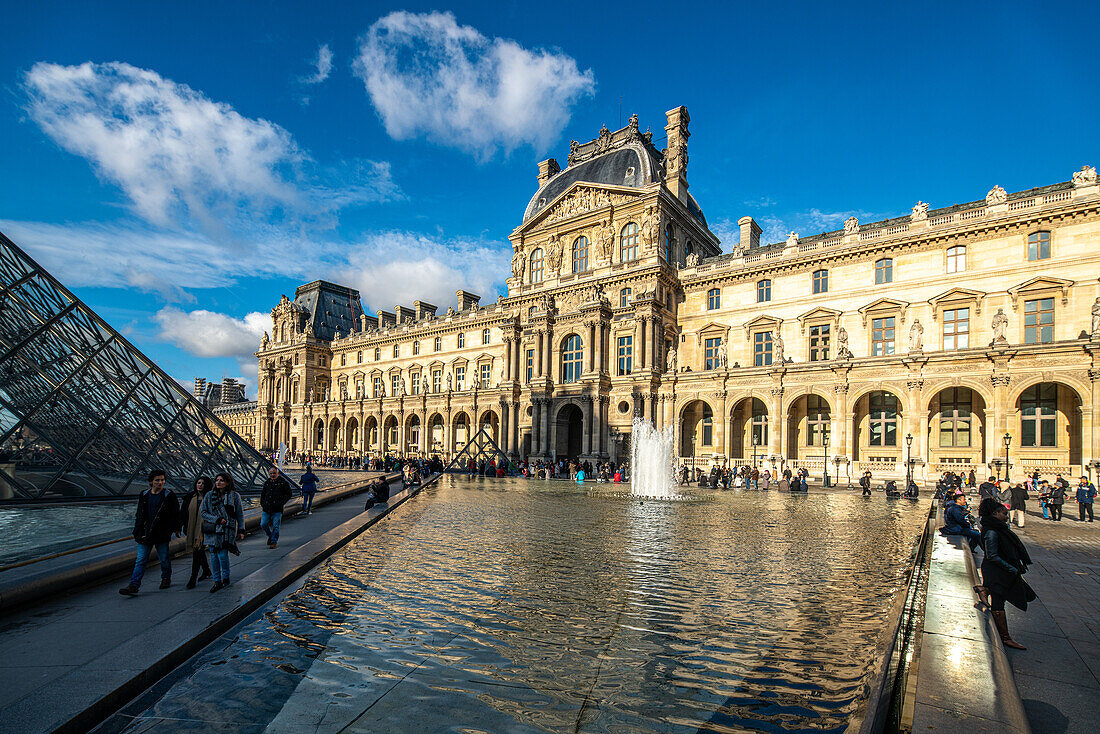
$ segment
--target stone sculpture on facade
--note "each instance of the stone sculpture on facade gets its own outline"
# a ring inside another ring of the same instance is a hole
[[[789,233],[786,242],[786,247],[798,247],[799,237],[798,233],[793,231]]]
[[[453,377],[452,373],[448,372],[446,378],[446,383],[447,391],[451,393],[453,386]]]
[[[851,216],[844,222],[844,230],[845,234],[850,234],[857,233],[860,229],[858,220],[855,216]]]
[[[915,318],[909,330],[909,353],[919,353],[923,351],[923,335],[924,329],[919,320]]]
[[[784,341],[779,333],[776,333],[772,346],[773,350],[773,362],[781,365],[786,362],[785,353],[785,345]]]
[[[266,349],[270,342],[270,338],[268,332],[264,330],[261,340],[261,349]]]
[[[928,203],[919,200],[916,205],[912,207],[911,221],[919,221],[927,219],[929,207]]]
[[[666,356],[666,373],[675,373],[677,366],[677,350],[674,348],[670,348]]]
[[[849,340],[847,331],[842,325],[838,330],[837,336],[838,342],[837,351],[836,355],[838,359],[851,359],[853,355],[848,346]]]
[[[561,238],[555,235],[550,238],[547,244],[546,250],[547,254],[547,265],[551,274],[555,276],[559,273],[562,259],[563,248]]]
[[[516,250],[513,256],[511,265],[512,269],[513,277],[517,279],[522,279],[525,269],[526,259],[520,250]]]
[[[1080,171],[1074,172],[1072,179],[1072,182],[1076,185],[1083,185],[1097,182],[1097,172],[1095,167],[1086,165],[1082,167]]]
[[[726,344],[723,340],[719,345],[717,349],[717,360],[719,368],[723,369],[727,367],[728,353]]]
[[[1007,193],[1005,189],[999,185],[995,185],[987,194],[986,199],[986,205],[993,205],[1003,203],[1007,201]]]
[[[1100,296],[1094,302],[1091,309],[1091,329],[1090,334],[1095,339],[1100,339]]]
[[[696,253],[692,252],[687,255],[685,261],[687,267],[697,267],[699,263],[699,258]]]
[[[1008,343],[1006,337],[1009,321],[1007,315],[1004,313],[1003,308],[998,308],[997,312],[992,319],[991,326],[994,333],[994,338],[990,345],[1003,345]]]
[[[612,251],[614,239],[614,229],[611,224],[610,219],[596,227],[593,233],[593,239],[596,246],[597,254],[600,261],[609,261],[612,256]]]

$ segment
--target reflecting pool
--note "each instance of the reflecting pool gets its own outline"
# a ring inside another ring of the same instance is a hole
[[[900,586],[926,516],[926,504],[846,494],[692,490],[693,503],[649,501],[627,498],[619,486],[447,477],[397,510],[312,574],[301,589],[245,628],[234,642],[212,648],[132,724],[129,730],[319,732],[627,732],[840,731],[860,712],[887,611]]]

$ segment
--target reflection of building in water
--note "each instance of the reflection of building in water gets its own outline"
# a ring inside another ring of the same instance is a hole
[[[688,114],[679,107],[667,113],[667,147],[659,151],[633,118],[627,127],[572,146],[564,170],[553,158],[539,164],[536,190],[511,238],[514,252],[507,295],[486,306],[465,290],[444,314],[424,301],[366,315],[356,291],[320,281],[303,286],[272,309],[273,329],[259,347],[259,408],[254,417],[255,440],[265,449],[285,440],[293,450],[379,454],[454,454],[478,426],[487,425],[506,452],[516,456],[626,457],[633,416],[676,425],[677,451],[685,459],[750,462],[754,453],[768,468],[807,467],[818,476],[827,453],[832,471],[903,475],[909,450],[920,474],[996,467],[1004,455],[1007,432],[1015,470],[1076,471],[1099,455],[1092,381],[1100,376],[1092,356],[1100,347],[1100,290],[1093,274],[1099,261],[1100,188],[1091,167],[1075,173],[1071,181],[1010,194],[997,185],[981,200],[935,209],[920,201],[906,216],[866,224],[851,218],[838,230],[762,245],[760,226],[750,217],[739,219],[740,241],[723,254],[687,184]]]

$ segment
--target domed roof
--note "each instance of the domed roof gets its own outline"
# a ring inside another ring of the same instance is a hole
[[[555,175],[542,185],[529,202],[523,218],[525,222],[534,216],[577,182],[581,182],[638,188],[661,181],[661,167],[658,158],[640,142],[628,144],[571,166]]]

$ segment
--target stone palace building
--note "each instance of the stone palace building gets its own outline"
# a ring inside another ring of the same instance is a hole
[[[514,252],[506,295],[489,304],[463,290],[445,311],[423,301],[365,314],[357,291],[321,280],[301,286],[272,309],[272,330],[259,345],[259,403],[220,409],[227,421],[258,447],[333,454],[453,456],[482,425],[514,457],[626,458],[635,417],[672,427],[679,456],[690,463],[731,462],[807,469],[848,480],[868,468],[878,476],[904,476],[908,460],[917,477],[930,478],[945,470],[1003,471],[1006,454],[1012,471],[1082,473],[1100,458],[1100,279],[1100,188],[1094,168],[1084,167],[1068,181],[1010,194],[997,185],[979,200],[937,209],[919,201],[908,216],[864,224],[851,217],[841,230],[760,243],[761,228],[750,216],[740,219],[740,243],[724,253],[688,187],[688,112],[683,106],[667,112],[667,147],[658,149],[632,116],[629,126],[571,146],[564,170],[554,158],[538,164],[537,189],[510,237]]]

